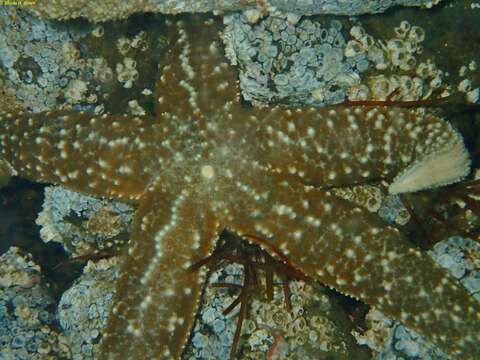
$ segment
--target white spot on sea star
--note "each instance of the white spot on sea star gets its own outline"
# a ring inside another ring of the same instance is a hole
[[[201,167],[201,174],[204,178],[209,179],[213,178],[215,176],[215,172],[214,168],[210,165],[205,165]]]

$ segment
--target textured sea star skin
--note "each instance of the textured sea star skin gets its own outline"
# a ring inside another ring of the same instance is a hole
[[[211,254],[220,231],[227,228],[253,241],[255,236],[265,239],[283,252],[294,266],[312,278],[375,307],[430,339],[448,353],[462,359],[480,359],[480,307],[466,291],[422,253],[409,245],[397,229],[388,226],[366,211],[333,195],[328,188],[381,178],[391,180],[417,163],[450,149],[463,148],[462,138],[444,121],[423,111],[388,108],[287,109],[283,108],[253,108],[241,105],[238,100],[235,74],[223,61],[222,50],[215,40],[218,25],[212,21],[202,22],[192,18],[187,22],[177,22],[178,38],[161,67],[157,87],[160,92],[155,117],[103,116],[63,111],[32,114],[20,112],[0,114],[0,147],[3,166],[15,174],[38,181],[57,183],[81,192],[138,203],[129,249],[122,266],[114,304],[102,342],[102,359],[162,359],[179,358],[190,331],[205,278],[205,272],[188,273],[187,268],[194,262]],[[450,179],[438,179],[437,185]]]

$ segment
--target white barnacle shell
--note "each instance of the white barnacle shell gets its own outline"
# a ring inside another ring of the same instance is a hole
[[[350,30],[350,35],[354,38],[360,41],[365,35],[365,31],[362,27],[358,26],[353,26]]]
[[[345,57],[349,58],[350,57],[354,57],[359,54],[363,53],[365,51],[361,43],[355,40],[350,40],[347,44],[344,50],[344,53]]]
[[[478,103],[480,99],[480,88],[476,88],[472,90],[468,92],[467,91],[466,98],[469,103]]]
[[[471,90],[472,89],[471,82],[469,79],[464,79],[459,83],[458,87],[457,87],[460,92],[464,92],[465,93]]]
[[[257,9],[248,9],[243,12],[243,16],[248,23],[253,24],[257,23],[260,19],[262,16],[261,12]]]
[[[381,100],[386,98],[391,92],[392,86],[390,79],[383,75],[377,75],[379,76],[374,76],[368,79],[368,85],[373,99]]]
[[[425,32],[423,28],[416,26],[412,26],[412,27],[408,35],[408,39],[413,42],[418,43],[423,42],[425,38]]]
[[[338,84],[344,84],[350,87],[354,85],[360,84],[361,80],[359,74],[355,72],[349,72],[347,73],[342,73],[338,76],[336,77],[335,82]]]

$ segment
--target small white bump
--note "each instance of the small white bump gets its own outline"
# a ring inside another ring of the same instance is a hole
[[[201,176],[207,179],[211,179],[215,176],[215,172],[214,168],[210,165],[205,165],[201,167]]]

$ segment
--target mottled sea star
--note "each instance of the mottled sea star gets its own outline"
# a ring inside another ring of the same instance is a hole
[[[211,254],[218,236],[226,228],[252,242],[256,239],[272,244],[290,259],[291,265],[313,279],[363,301],[424,335],[452,356],[463,359],[480,359],[480,305],[453,279],[435,265],[425,254],[409,245],[400,232],[361,208],[335,196],[327,189],[381,178],[390,181],[390,192],[413,191],[458,181],[469,171],[469,160],[460,135],[445,121],[421,109],[350,107],[327,109],[252,108],[241,104],[237,93],[235,72],[225,62],[217,34],[219,25],[213,20],[204,21],[191,16],[185,21],[177,21],[178,37],[160,68],[156,117],[96,116],[86,112],[56,111],[35,114],[1,112],[0,119],[2,169],[12,174],[44,182],[58,183],[76,191],[138,203],[128,252],[124,256],[115,299],[101,347],[103,359],[167,359],[180,357],[193,322],[206,272],[187,272],[190,264]]]

